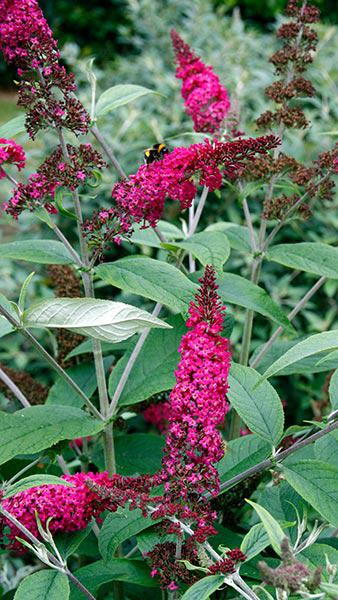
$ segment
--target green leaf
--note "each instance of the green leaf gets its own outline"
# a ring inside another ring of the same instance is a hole
[[[284,415],[282,405],[276,390],[266,381],[257,388],[256,384],[260,381],[261,377],[254,369],[236,364],[232,364],[230,372],[228,397],[232,406],[235,409],[251,431],[255,433],[275,447],[282,436],[284,424]]]
[[[14,483],[7,488],[5,494],[2,498],[8,498],[25,490],[45,485],[62,485],[68,487],[75,487],[72,483],[53,475],[46,474],[44,475],[32,475],[22,479]]]
[[[83,399],[62,377],[58,376],[57,377],[54,384],[50,389],[45,405],[60,405],[71,406],[81,408],[84,403]],[[89,399],[93,394],[97,387],[97,382],[95,366],[93,363],[83,363],[66,369],[67,374],[72,378],[86,395]],[[112,360],[110,357],[104,359],[105,372],[111,366]]]
[[[281,244],[271,247],[266,254],[267,259],[278,263],[293,269],[304,271],[318,275],[336,279],[338,278],[338,248],[322,243],[316,242],[304,243]]]
[[[31,281],[35,274],[34,270],[33,272],[28,275],[23,284],[21,288],[19,298],[18,305],[20,310],[23,311],[25,306],[25,302],[27,293],[28,287]]]
[[[65,189],[61,186],[59,186],[56,190],[54,194],[54,198],[56,206],[59,212],[64,216],[76,221],[77,219],[76,214],[70,211],[63,206],[63,198],[64,194],[67,195],[67,190]]]
[[[70,254],[61,242],[50,240],[43,240],[34,239],[30,240],[17,241],[4,244],[0,244],[0,254],[1,258],[7,258],[16,260],[20,260],[42,264],[72,264],[74,261]]]
[[[222,272],[223,266],[229,257],[230,253],[230,245],[227,236],[223,233],[219,231],[211,232],[203,231],[205,232],[197,233],[184,241],[176,242],[172,242],[170,246],[178,247],[190,253],[198,259],[203,266],[205,266],[209,264],[214,266],[216,270]],[[161,245],[166,248],[166,243]]]
[[[332,368],[330,364],[333,360],[338,367],[338,350],[333,350],[333,351],[329,353],[317,362],[317,366],[327,366],[328,371]]]
[[[265,316],[282,326],[288,333],[294,333],[294,329],[290,322],[282,310],[270,297],[265,290],[242,277],[231,273],[224,273],[217,280],[219,287],[218,291],[223,301],[227,302],[247,308]]]
[[[192,282],[177,268],[165,262],[150,258],[138,257],[127,257],[116,261],[113,263],[106,263],[102,264],[96,268],[96,274],[104,281],[116,287],[145,297],[161,303],[177,312],[186,311],[189,303],[193,298],[199,287]]]
[[[104,561],[107,562],[113,557],[116,550],[121,543],[147,528],[153,525],[156,521],[150,517],[144,517],[140,509],[130,510],[127,508],[120,508],[114,513],[108,513],[100,530],[99,539],[99,550]]]
[[[256,511],[261,521],[264,526],[270,541],[271,545],[275,551],[280,557],[281,554],[281,543],[286,536],[278,522],[266,509],[257,503],[250,500],[246,500]]]
[[[334,600],[337,600],[338,596],[338,584],[328,583],[321,583],[320,586],[320,590],[324,591],[328,596]]]
[[[336,370],[333,374],[330,381],[329,388],[329,393],[331,405],[333,410],[337,410],[338,408],[338,370]]]
[[[95,117],[98,118],[116,109],[117,108],[148,94],[158,94],[158,92],[149,89],[142,86],[130,84],[120,84],[109,88],[101,94],[97,102],[95,112]]]
[[[75,571],[74,574],[89,591],[95,596],[101,585],[114,581],[122,581],[148,587],[157,587],[157,583],[154,579],[150,577],[150,572],[148,567],[143,560],[119,558],[114,558],[107,564],[102,560],[94,562]],[[71,590],[70,600],[83,600],[83,593],[72,585]]]
[[[252,253],[250,238],[249,233],[247,227],[230,222],[219,222],[211,224],[207,227],[205,231],[221,231],[225,233],[229,241],[230,245],[233,249],[241,251],[246,253],[248,252]]]
[[[313,335],[295,345],[290,349],[276,361],[265,371],[263,379],[276,375],[283,369],[302,359],[320,352],[330,350],[338,347],[338,330],[332,330],[334,331],[325,332]]]
[[[71,440],[77,438],[96,434],[104,428],[104,423],[90,416],[80,409],[62,406],[44,406],[40,405],[25,408],[12,414],[0,412],[0,465],[20,454],[33,454],[45,449],[62,440],[67,439]]]
[[[22,580],[14,596],[14,600],[68,600],[70,592],[70,589],[68,579],[66,575],[55,570],[49,569],[44,569],[29,575]]]
[[[116,459],[118,471],[121,475],[128,476],[147,473],[153,474],[160,468],[161,464],[164,441],[163,437],[154,434],[140,433],[135,434],[129,434],[118,436],[115,441]]]
[[[105,354],[119,352],[123,352],[129,349],[132,339],[128,337],[128,340],[124,340],[118,343],[104,342],[101,343],[102,352]],[[68,354],[66,358],[67,360],[76,356],[89,353],[93,353],[93,339],[87,339],[75,348]]]
[[[305,459],[292,462],[287,461],[287,467],[283,462],[282,467],[282,471],[286,479],[293,488],[306,500],[326,519],[334,526],[338,527],[338,515],[337,511],[338,493],[338,488],[337,484],[338,478],[338,468],[332,465],[316,460],[306,460]]]
[[[312,355],[292,363],[279,372],[279,376],[285,376],[297,373],[302,373],[311,375],[315,373],[323,372],[337,368],[337,360],[329,359],[329,354],[333,354],[329,351],[324,351]],[[278,359],[297,344],[302,341],[309,338],[311,336],[307,336],[300,338],[296,338],[291,341],[289,340],[284,340],[276,341],[259,362],[259,364],[255,367],[258,372],[263,373]],[[253,361],[264,345],[256,347],[251,360]],[[325,355],[326,362],[319,365],[319,359]]]
[[[10,139],[26,131],[25,124],[25,114],[21,114],[13,118],[0,126],[0,138]]]
[[[144,229],[142,228],[142,224],[134,224],[134,230],[132,236],[127,240],[135,244],[143,245],[156,248],[161,248],[161,242],[159,238],[151,227]],[[157,230],[163,235],[165,239],[170,241],[172,240],[183,239],[183,232],[179,228],[172,224],[165,221],[159,221],[157,226]]]
[[[76,551],[81,544],[88,536],[92,530],[92,522],[84,529],[78,531],[72,532],[63,533],[58,533],[54,535],[54,539],[57,547],[61,555],[65,558],[67,558],[76,552]]]
[[[126,339],[148,327],[155,327],[170,328],[170,325],[139,308],[124,303],[107,300],[87,298],[56,298],[40,302],[26,310],[23,314],[23,321],[26,327],[66,328],[81,334],[101,340],[118,342]]]
[[[0,304],[14,319],[18,320],[18,314],[15,309],[12,303],[0,292]],[[13,327],[6,318],[2,315],[0,315],[0,337],[6,335],[12,331]]]
[[[205,577],[200,580],[191,586],[183,595],[181,600],[208,600],[211,594],[221,587],[224,582],[225,577],[221,575],[214,575]]]
[[[134,364],[129,377],[119,400],[119,406],[139,403],[155,394],[172,388],[175,384],[175,378],[174,373],[179,359],[178,348],[183,334],[187,331],[184,321],[180,315],[176,315],[168,319],[168,323],[173,326],[171,330],[154,330],[150,332]],[[109,381],[109,393],[111,397],[113,396],[130,356],[132,348],[120,360],[114,368],[111,373]]]
[[[264,525],[263,523],[259,523],[253,526],[252,526],[248,533],[244,537],[240,548],[247,558],[247,560],[250,560],[266,548],[270,544],[270,540]]]
[[[334,465],[338,468],[338,431],[333,431],[316,441],[314,445],[315,453],[315,457],[319,460],[330,463]]]
[[[332,565],[338,565],[338,550],[325,543],[315,543],[310,546],[297,555],[297,558],[309,565],[312,570],[318,567],[322,567],[322,576],[325,582],[328,578],[326,570],[326,563],[327,559]],[[334,578],[334,582],[338,582],[338,570]]]
[[[271,452],[271,446],[255,434],[251,434],[228,442],[225,455],[218,463],[217,468],[220,476],[221,484],[255,465],[269,456]]]
[[[169,542],[177,542],[177,537],[173,534],[166,534],[158,528],[154,526],[143,531],[136,536],[138,549],[143,555],[149,552],[158,544]]]

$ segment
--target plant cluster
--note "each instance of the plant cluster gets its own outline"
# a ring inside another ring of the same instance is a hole
[[[44,265],[50,293],[39,301],[27,302],[33,272],[24,280],[17,303],[0,295],[0,336],[20,335],[56,377],[50,390],[26,372],[0,366],[0,379],[5,401],[0,416],[0,462],[5,465],[0,505],[0,523],[5,565],[17,554],[23,562],[39,559],[37,571],[20,581],[14,598],[48,593],[63,600],[110,598],[132,600],[142,594],[172,600],[217,597],[256,599],[337,598],[337,467],[334,449],[337,443],[338,405],[337,330],[328,330],[290,342],[286,351],[270,358],[278,335],[296,336],[292,321],[325,282],[337,279],[337,247],[322,242],[274,243],[282,227],[333,202],[337,154],[335,148],[320,152],[310,164],[303,164],[283,148],[289,131],[310,126],[299,101],[316,93],[304,74],[316,48],[318,11],[306,2],[290,0],[285,10],[290,20],[276,32],[283,46],[271,56],[278,80],[266,88],[266,96],[277,105],[257,118],[257,126],[266,129],[265,135],[253,136],[241,130],[241,115],[234,92],[230,92],[213,69],[173,29],[171,38],[185,110],[195,132],[206,137],[200,142],[171,148],[126,174],[99,122],[116,109],[152,92],[135,83],[112,86],[96,99],[96,76],[89,67],[90,108],[77,99],[74,78],[61,63],[59,47],[36,0],[4,0],[0,21],[0,47],[6,61],[18,68],[18,104],[26,109],[25,128],[32,141],[47,128],[54,145],[28,180],[15,179],[30,153],[12,139],[0,138],[0,177],[14,188],[3,204],[4,215],[20,223],[27,214],[49,230],[50,237],[0,244],[2,256]],[[269,380],[289,370],[318,369],[331,372],[325,401],[316,404],[316,420],[295,423],[285,429],[284,403]],[[260,284],[261,274],[270,262],[318,277],[288,314]],[[240,202],[245,225],[220,220],[202,229],[202,215],[209,203],[222,203],[222,192],[228,187]],[[252,334],[256,313],[276,328],[253,353]],[[251,268],[249,278],[225,268],[231,253],[242,252]],[[234,319],[227,305],[246,309],[240,344],[231,340]],[[101,200],[111,170],[121,178],[110,186],[103,208],[87,207],[94,189]],[[56,346],[50,351],[47,339],[36,337],[32,329],[47,329]],[[110,262],[106,257],[116,247],[131,254]],[[22,126],[16,118],[6,126],[15,138]],[[68,232],[76,222],[77,241],[73,244]],[[147,421],[161,432],[150,433]]]

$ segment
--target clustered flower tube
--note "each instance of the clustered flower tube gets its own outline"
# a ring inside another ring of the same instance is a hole
[[[25,153],[22,146],[18,145],[15,141],[10,139],[0,138],[0,179],[6,177],[5,171],[2,169],[1,165],[8,164],[13,164],[20,170],[24,168],[26,161]]]
[[[143,223],[144,227],[155,227],[162,216],[166,199],[177,200],[182,211],[190,206],[197,192],[197,185],[207,186],[211,192],[221,187],[223,176],[231,180],[244,169],[245,164],[257,154],[262,154],[278,145],[279,141],[276,136],[268,135],[256,138],[238,139],[231,142],[222,142],[215,140],[212,144],[208,139],[204,143],[194,144],[188,147],[179,147],[167,154],[160,160],[147,165],[140,166],[138,170],[128,178],[115,184],[112,191],[114,203],[112,207],[100,210],[94,217],[85,223],[84,228],[93,246],[99,247],[112,240],[119,241],[122,236],[132,234],[134,223]]]
[[[14,64],[17,68],[18,75],[22,78],[18,88],[19,99],[18,104],[27,109],[26,126],[30,136],[34,138],[38,130],[49,126],[58,127],[65,127],[78,134],[87,132],[89,123],[89,115],[82,105],[72,94],[76,88],[73,74],[68,74],[63,66],[59,64],[60,54],[57,47],[57,43],[50,29],[36,0],[2,0],[0,16],[0,48],[6,61]],[[61,94],[57,97],[52,88],[57,88]]]
[[[212,67],[205,65],[202,61],[184,41],[175,30],[171,30],[171,37],[177,64],[176,77],[182,80],[182,94],[187,114],[192,118],[195,131],[200,132],[207,132],[213,134],[219,133],[230,108],[230,102],[228,93],[226,88],[221,85],[219,77],[214,72]]]

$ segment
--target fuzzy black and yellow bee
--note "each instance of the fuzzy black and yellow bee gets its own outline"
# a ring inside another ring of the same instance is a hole
[[[153,147],[147,148],[144,152],[144,162],[147,164],[151,164],[151,163],[162,159],[164,155],[168,153],[170,151],[164,143],[158,143],[151,146]]]

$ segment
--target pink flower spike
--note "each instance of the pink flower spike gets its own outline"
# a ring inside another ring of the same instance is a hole
[[[216,134],[220,132],[225,118],[230,110],[230,101],[227,89],[220,83],[220,79],[213,71],[212,67],[206,66],[184,41],[175,30],[171,30],[171,37],[176,59],[178,66],[176,70],[176,77],[182,79],[182,94],[187,114],[193,119],[195,131]]]

